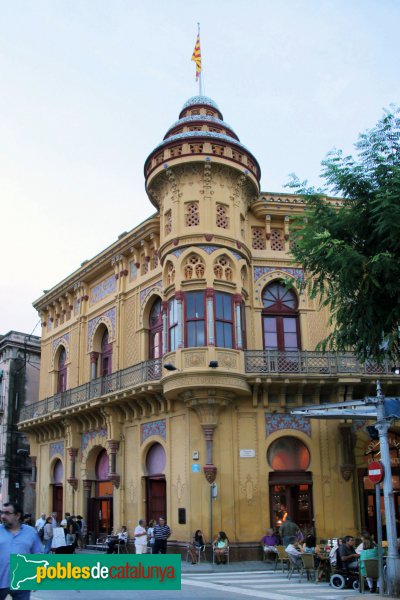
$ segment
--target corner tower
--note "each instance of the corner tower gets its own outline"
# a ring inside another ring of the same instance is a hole
[[[256,159],[241,142],[231,126],[226,123],[216,103],[210,98],[203,96],[194,96],[185,103],[176,122],[169,128],[163,140],[150,154],[145,163],[146,190],[151,201],[160,212],[160,260],[162,265],[167,255],[178,247],[209,243],[237,250],[242,248],[249,259],[250,252],[245,250],[245,221],[249,204],[259,196],[260,167]]]

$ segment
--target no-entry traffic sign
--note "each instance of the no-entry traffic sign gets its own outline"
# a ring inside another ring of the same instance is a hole
[[[384,468],[382,463],[378,461],[372,461],[368,466],[368,476],[370,480],[372,483],[376,484],[380,483],[383,478],[384,474]]]

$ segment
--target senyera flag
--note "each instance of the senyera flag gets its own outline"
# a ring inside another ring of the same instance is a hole
[[[195,62],[196,64],[196,81],[198,80],[202,69],[201,60],[200,38],[200,36],[198,33],[195,46],[192,56],[191,60]]]

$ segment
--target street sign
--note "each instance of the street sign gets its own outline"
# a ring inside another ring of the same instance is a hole
[[[368,466],[368,476],[371,482],[375,484],[379,484],[382,480],[384,475],[384,468],[382,463],[378,461],[372,461]]]

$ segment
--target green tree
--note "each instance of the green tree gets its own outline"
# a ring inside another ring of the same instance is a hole
[[[354,351],[361,360],[372,359],[380,362],[386,358],[398,362],[400,358],[399,330],[400,322],[400,107],[392,107],[373,128],[360,135],[356,144],[357,157],[345,156],[341,150],[331,151],[322,163],[322,177],[326,183],[326,189],[307,188],[307,182],[301,183],[294,175],[288,185],[306,200],[306,217],[296,219],[292,230],[294,241],[292,254],[305,267],[307,285],[312,297],[321,297],[321,304],[330,308],[332,331],[320,345],[323,350]],[[341,196],[342,202],[339,207],[326,194]]]

